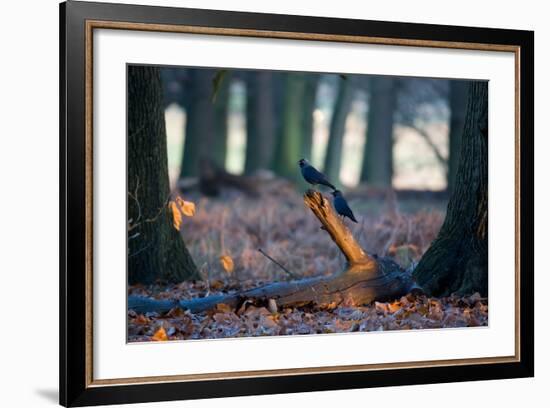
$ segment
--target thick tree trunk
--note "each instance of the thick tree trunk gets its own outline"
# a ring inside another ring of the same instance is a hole
[[[449,145],[448,174],[448,191],[452,192],[454,187],[456,175],[458,170],[462,135],[464,128],[464,124],[468,99],[468,82],[464,81],[452,80],[450,83],[450,108]]]
[[[180,174],[180,178],[187,177],[197,176],[199,169],[199,161],[206,154],[205,147],[212,147],[214,128],[214,109],[211,98],[212,96],[212,81],[214,77],[214,70],[206,69],[191,69],[189,72],[189,79],[187,83],[186,96],[186,118],[185,137]]]
[[[448,205],[445,221],[436,239],[422,258],[415,270],[414,275],[419,285],[430,294],[441,296],[453,293],[466,294],[477,292],[486,297],[488,290],[488,84],[484,82],[474,82],[469,85],[469,97],[462,141],[460,160],[455,186]]]
[[[168,174],[166,137],[163,107],[163,99],[159,68],[143,66],[128,66],[128,158],[128,279],[130,283],[150,283],[158,279],[173,281],[181,281],[185,279],[198,277],[198,272],[178,232],[173,228],[166,204],[170,193]]]
[[[391,187],[392,183],[393,169],[393,118],[396,105],[396,80],[389,77],[379,77],[371,79],[370,86],[370,97],[366,141],[361,174],[361,181],[376,187]]]
[[[349,78],[340,80],[339,90],[335,104],[334,112],[332,118],[330,128],[329,138],[325,160],[324,169],[324,174],[334,183],[339,183],[339,179],[342,156],[343,142],[345,131],[346,120],[350,111],[355,90],[352,78]]]
[[[272,299],[281,307],[301,306],[306,304],[327,305],[336,305],[343,303],[350,305],[360,305],[367,304],[375,300],[385,300],[399,297],[409,292],[413,286],[411,276],[405,272],[394,262],[385,258],[381,259],[368,255],[360,246],[344,223],[334,212],[328,199],[317,192],[309,190],[304,197],[304,201],[321,223],[321,229],[327,232],[344,255],[348,264],[346,270],[339,274],[327,277],[308,278],[291,282],[274,283],[269,285],[233,294],[178,301],[157,300],[136,296],[129,297],[128,308],[141,313],[152,311],[163,312],[177,306],[195,312],[199,312],[214,308],[218,304],[222,303],[236,308],[248,299],[258,304]]]
[[[201,159],[214,160],[218,166],[224,167],[227,136],[227,118],[228,86],[229,78],[224,78],[214,100],[214,92],[213,81],[217,70],[209,69],[190,69],[186,96],[186,123],[184,147],[180,174],[180,178],[197,176],[199,171],[199,163]]]
[[[250,174],[261,169],[269,169],[271,165],[275,140],[275,134],[276,130],[273,85],[273,73],[266,71],[255,71],[246,73],[247,95],[247,106],[246,115],[247,137],[245,165],[245,174]]]
[[[302,151],[302,121],[304,109],[303,104],[303,100],[305,88],[305,74],[295,73],[285,73],[284,90],[284,101],[282,115],[282,127],[276,150],[273,167],[276,173],[291,180],[300,181],[299,172],[297,168],[298,161],[301,157]]]
[[[230,91],[230,75],[226,74],[220,85],[220,87],[213,102],[214,106],[214,139],[212,147],[212,152],[210,159],[219,167],[223,169],[225,168],[227,150],[228,120],[228,111]]]

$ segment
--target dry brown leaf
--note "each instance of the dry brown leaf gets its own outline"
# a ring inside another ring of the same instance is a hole
[[[140,314],[134,319],[134,323],[141,325],[144,325],[149,323],[150,322],[148,318],[142,314]]]
[[[176,202],[180,209],[182,214],[186,216],[191,217],[195,215],[196,209],[195,204],[192,202],[183,200],[180,196],[176,197]]]
[[[216,312],[223,313],[228,313],[233,311],[233,308],[227,304],[223,303],[220,303],[216,305]]]
[[[196,208],[193,202],[183,200],[179,195],[175,200],[169,202],[169,206],[171,210],[173,218],[173,224],[175,228],[179,231],[181,227],[183,219],[183,216],[191,217],[195,215]]]
[[[402,306],[401,306],[400,302],[392,302],[394,303],[390,303],[387,305],[390,313],[394,313],[401,309]]]
[[[161,326],[155,333],[153,337],[152,336],[152,340],[157,341],[167,341],[168,339],[168,337],[164,327]]]
[[[210,282],[210,289],[215,290],[220,290],[225,286],[224,282],[219,279],[216,279]]]
[[[222,266],[226,273],[231,274],[233,273],[234,269],[234,262],[232,258],[228,255],[224,255],[219,258],[219,259]]]
[[[174,201],[170,201],[169,205],[172,213],[173,219],[173,225],[175,229],[180,230],[182,222],[182,216],[177,205]]]

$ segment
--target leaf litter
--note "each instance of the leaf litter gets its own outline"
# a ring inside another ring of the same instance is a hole
[[[128,286],[128,294],[145,296],[157,299],[181,300],[240,291],[292,278],[263,254],[268,254],[299,278],[333,274],[344,269],[345,261],[331,240],[324,234],[319,235],[319,223],[304,209],[301,197],[289,185],[272,183],[265,186],[260,199],[250,200],[235,192],[225,192],[218,200],[188,193],[185,202],[180,196],[170,203],[175,228],[180,230],[188,248],[203,275],[203,280],[176,284],[160,282],[150,285]],[[134,342],[241,337],[430,329],[488,326],[488,299],[476,294],[466,297],[452,296],[440,298],[429,297],[421,293],[413,293],[393,301],[361,305],[333,304],[322,307],[312,305],[288,308],[279,307],[275,299],[269,299],[262,305],[246,300],[235,309],[224,303],[207,312],[197,313],[175,308],[166,313],[139,314],[132,310],[128,310],[128,341]],[[358,199],[350,199],[360,223],[347,226],[368,253],[391,257],[404,268],[413,268],[437,235],[445,216],[444,205],[431,203],[406,211],[406,203]]]

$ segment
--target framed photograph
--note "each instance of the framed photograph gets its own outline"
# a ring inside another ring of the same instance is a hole
[[[525,31],[67,1],[60,6],[60,154],[61,212],[60,275],[60,404],[78,406],[524,377],[534,376],[533,275],[534,173],[534,32]]]

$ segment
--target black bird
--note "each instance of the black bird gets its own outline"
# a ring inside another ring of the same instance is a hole
[[[310,184],[315,185],[319,184],[324,185],[336,191],[336,187],[329,182],[324,174],[320,172],[312,166],[309,163],[306,159],[300,159],[298,163],[300,167],[303,178]]]
[[[334,196],[333,203],[335,209],[337,213],[343,217],[347,217],[354,222],[357,223],[356,219],[345,198],[343,197],[342,192],[338,190],[333,190],[332,195]]]

